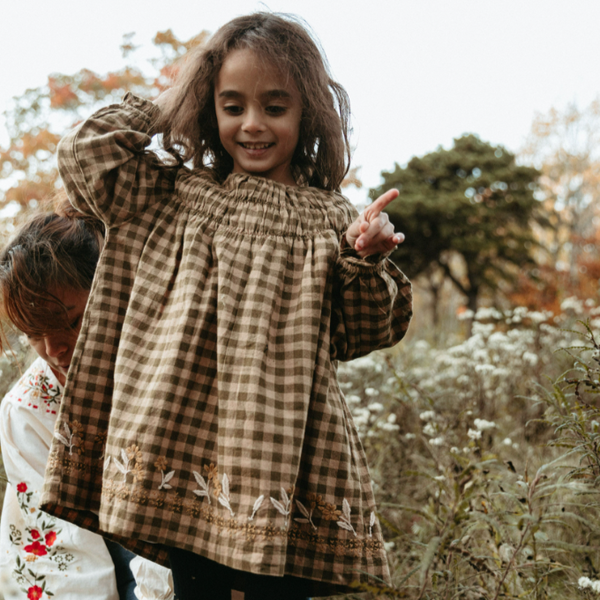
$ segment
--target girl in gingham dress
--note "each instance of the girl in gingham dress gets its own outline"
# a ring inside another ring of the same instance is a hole
[[[405,335],[411,315],[410,283],[387,256],[401,240],[382,210],[398,193],[388,191],[360,215],[338,191],[348,168],[348,104],[345,90],[330,77],[319,49],[304,27],[288,18],[260,12],[230,21],[187,61],[175,87],[153,103],[128,95],[123,103],[100,110],[63,139],[59,149],[59,170],[73,205],[104,220],[107,236],[69,375],[46,476],[43,504],[47,511],[97,531],[152,559],[172,563],[177,598],[230,598],[232,588],[244,591],[247,599],[294,598],[340,592],[357,583],[390,578],[365,455],[336,378],[336,364],[395,344]],[[167,164],[146,148],[159,131],[172,162]]]

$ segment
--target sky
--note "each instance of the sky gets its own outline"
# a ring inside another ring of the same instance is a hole
[[[347,193],[355,203],[364,202],[369,188],[380,184],[380,173],[441,146],[450,147],[453,139],[465,133],[475,133],[485,140],[515,152],[521,149],[535,115],[576,102],[583,107],[600,95],[600,34],[600,2],[593,0],[348,0],[343,3],[324,0],[273,0],[262,2],[251,0],[85,0],[30,0],[23,2],[0,0],[0,113],[6,109],[12,97],[43,84],[50,73],[74,73],[85,67],[101,73],[125,66],[119,48],[123,35],[135,31],[135,43],[149,47],[154,33],[171,28],[180,39],[188,39],[202,30],[214,31],[233,17],[258,10],[292,13],[303,18],[322,43],[335,78],[347,89],[352,105],[354,159],[365,188]],[[0,117],[0,144],[7,143],[4,122]]]

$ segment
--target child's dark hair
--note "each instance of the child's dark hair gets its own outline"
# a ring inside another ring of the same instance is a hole
[[[232,170],[233,161],[220,143],[214,100],[214,87],[216,78],[229,52],[239,49],[250,49],[292,77],[302,97],[302,114],[298,144],[292,160],[292,168],[297,181],[326,190],[338,190],[348,170],[350,162],[350,149],[348,137],[349,119],[349,101],[345,89],[331,78],[325,58],[317,43],[300,23],[287,16],[260,12],[234,19],[219,29],[206,44],[187,56],[175,86],[176,92],[164,111],[157,129],[163,132],[163,147],[183,162],[191,160],[196,168],[211,166],[218,180],[223,181]]]
[[[53,294],[58,290],[90,290],[100,252],[104,230],[102,223],[75,210],[63,194],[55,203],[55,211],[36,214],[23,224],[16,234],[0,253],[0,318],[7,319],[19,330],[32,337],[40,336],[69,326],[66,306]],[[0,339],[0,350],[3,345]]]

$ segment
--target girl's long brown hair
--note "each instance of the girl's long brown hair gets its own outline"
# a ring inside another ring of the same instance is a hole
[[[21,226],[15,235],[0,253],[0,316],[4,320],[8,319],[17,329],[32,337],[40,336],[69,326],[66,308],[54,293],[60,290],[90,290],[100,252],[104,227],[100,221],[86,216],[73,209],[64,195],[55,202],[55,211],[36,214]],[[0,338],[0,349],[4,346]]]
[[[299,140],[292,162],[292,167],[297,180],[325,190],[339,190],[350,164],[349,127],[349,99],[343,87],[331,78],[326,60],[317,43],[299,22],[288,16],[260,12],[234,19],[219,29],[209,40],[207,44],[191,52],[186,58],[175,85],[175,91],[157,125],[157,130],[163,132],[163,147],[181,163],[191,160],[195,168],[211,167],[219,181],[223,181],[233,170],[233,161],[220,143],[214,100],[215,80],[228,54],[236,49],[250,49],[293,78],[301,95],[303,104]]]

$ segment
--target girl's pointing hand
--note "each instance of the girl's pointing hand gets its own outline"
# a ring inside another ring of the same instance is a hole
[[[394,233],[394,227],[386,213],[381,211],[400,194],[395,188],[386,192],[365,209],[361,215],[351,225],[346,233],[346,239],[349,245],[363,258],[380,253],[386,253],[394,249],[396,245],[404,241],[404,233]]]

